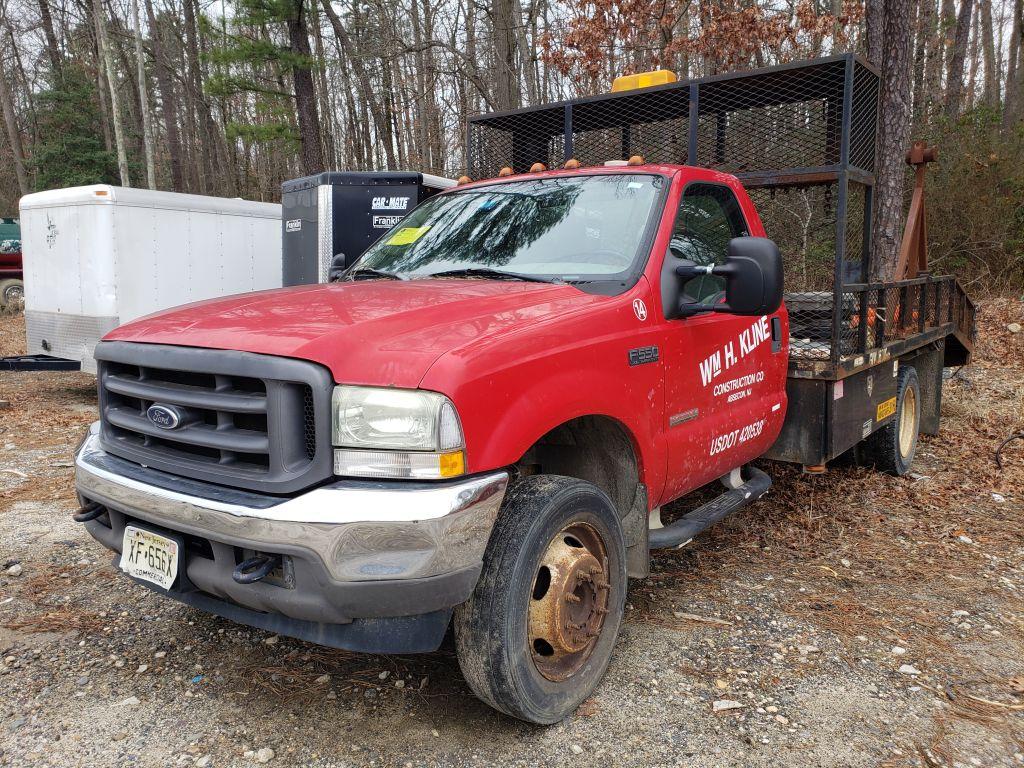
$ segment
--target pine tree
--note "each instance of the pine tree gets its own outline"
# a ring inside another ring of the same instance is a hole
[[[66,63],[54,77],[54,87],[39,94],[36,101],[38,109],[37,119],[39,139],[34,146],[32,156],[36,189],[41,190],[98,183],[118,184],[118,169],[116,155],[106,149],[100,130],[102,119],[97,105],[98,101],[95,83],[81,67]]]

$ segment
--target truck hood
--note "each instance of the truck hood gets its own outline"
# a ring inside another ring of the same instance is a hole
[[[186,305],[135,320],[110,332],[104,340],[111,340],[233,350],[310,360],[329,368],[337,382],[415,388],[433,363],[444,354],[483,339],[561,317],[603,300],[567,285],[456,279],[432,279],[403,282],[376,280],[288,288],[220,298]]]

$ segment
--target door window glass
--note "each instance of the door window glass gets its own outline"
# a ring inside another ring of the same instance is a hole
[[[670,243],[670,252],[676,257],[689,260],[699,265],[720,264],[724,262],[728,253],[728,243],[733,238],[748,235],[746,224],[737,199],[729,188],[715,184],[698,183],[689,185],[685,190],[675,222]],[[685,300],[706,304],[718,303],[724,296],[724,279],[713,275],[703,275],[688,281],[683,289]]]

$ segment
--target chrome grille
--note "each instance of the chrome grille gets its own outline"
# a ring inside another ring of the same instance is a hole
[[[102,436],[106,449],[129,460],[184,476],[268,492],[290,492],[321,481],[330,475],[330,453],[327,417],[332,382],[326,370],[312,363],[240,352],[104,341],[97,348]],[[173,427],[161,426],[146,413],[153,405],[171,409],[178,422]],[[317,430],[318,419],[322,419],[325,428]]]

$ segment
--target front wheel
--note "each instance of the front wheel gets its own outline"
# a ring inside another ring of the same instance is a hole
[[[568,477],[540,475],[525,478],[510,489],[485,552],[483,572],[470,600],[455,610],[454,629],[459,664],[470,687],[481,699],[502,712],[531,723],[550,724],[563,719],[591,694],[606,671],[622,618],[627,588],[624,539],[616,510],[606,495],[592,484]]]

